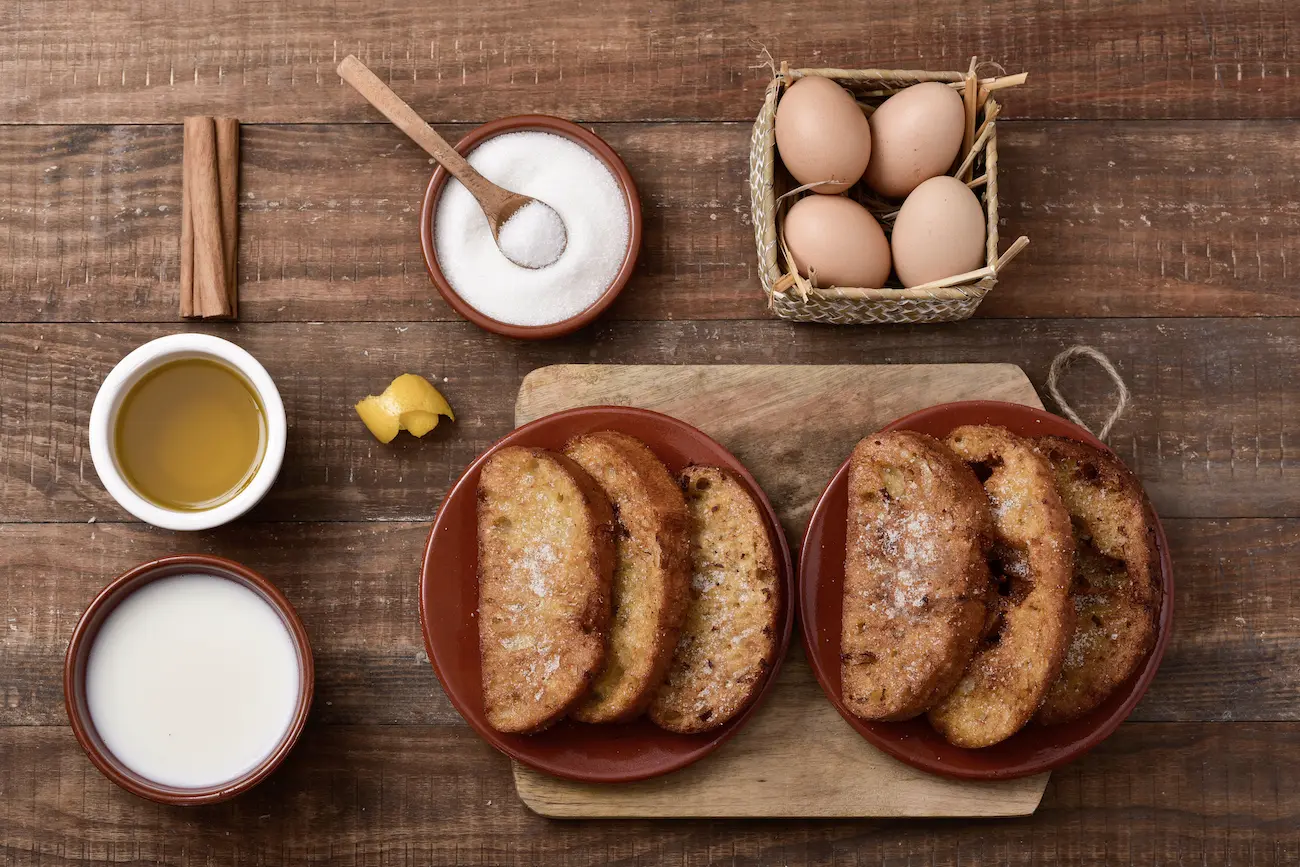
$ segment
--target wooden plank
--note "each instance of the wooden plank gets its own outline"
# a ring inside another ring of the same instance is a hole
[[[1300,183],[1293,144],[1300,131],[1296,121],[1187,123],[1005,123],[1000,138],[1002,235],[1028,234],[1033,241],[979,311],[982,317],[1300,315],[1300,290],[1292,272],[1300,258]],[[240,265],[242,318],[246,321],[399,320],[455,319],[427,279],[418,238],[418,213],[430,162],[391,126],[244,126]],[[176,321],[181,145],[179,128],[170,126],[0,127],[0,188],[7,198],[0,220],[9,256],[0,268],[0,321]],[[607,316],[619,319],[724,319],[769,317],[757,278],[747,188],[748,125],[605,124],[595,127],[624,157],[641,187],[646,225],[640,264],[623,296]],[[441,127],[454,141],[468,127]]]
[[[770,498],[791,544],[798,546],[816,502],[829,480],[866,431],[874,431],[893,420],[937,403],[976,399],[1003,400],[1042,408],[1043,404],[1022,369],[1010,364],[844,365],[627,365],[559,364],[532,371],[521,384],[515,406],[515,426],[573,407],[611,404],[641,407],[672,415],[700,429],[729,449],[751,472]],[[839,405],[836,413],[823,412],[830,405]],[[798,419],[797,433],[790,420]]]
[[[1294,433],[1294,370],[1300,367],[1300,319],[1148,320],[1039,320],[1029,329],[1017,322],[985,320],[942,326],[837,329],[772,322],[605,323],[558,341],[519,343],[492,337],[465,323],[169,325],[0,325],[0,521],[73,521],[125,519],[95,478],[85,438],[85,424],[98,382],[126,352],[147,340],[180,329],[227,335],[261,359],[280,386],[289,419],[289,448],[279,481],[265,502],[250,513],[250,520],[428,519],[459,470],[512,427],[510,400],[525,374],[538,366],[575,360],[640,364],[669,363],[1014,363],[1025,369],[1040,391],[1051,358],[1071,343],[1095,344],[1118,364],[1134,394],[1132,408],[1110,437],[1115,448],[1143,479],[1160,513],[1168,517],[1300,517],[1300,465]],[[353,403],[408,369],[438,378],[459,418],[419,441],[404,435],[386,447],[376,442],[354,416]],[[1085,418],[1103,418],[1114,402],[1107,378],[1086,365],[1064,377],[1063,386]]]
[[[769,75],[760,52],[801,65],[963,69],[974,52],[1014,70],[1032,70],[1031,84],[1009,100],[1009,110],[1031,117],[1294,117],[1300,100],[1289,80],[1298,27],[1288,0],[1260,0],[1254,4],[1168,0],[1141,3],[1029,0],[1014,8],[949,0],[884,15],[867,1],[807,0],[794,16],[779,2],[660,4],[616,0],[595,13],[581,3],[520,0],[494,4],[432,5],[420,0],[393,0],[380,9],[364,0],[341,0],[323,7],[303,0],[251,7],[228,0],[167,7],[127,0],[69,0],[19,4],[0,20],[0,119],[12,122],[171,123],[188,114],[233,114],[247,122],[369,120],[375,115],[339,81],[334,67],[353,51],[433,120],[474,120],[534,111],[591,120],[691,119],[745,120],[753,117]]]
[[[829,702],[813,676],[801,646],[793,646],[771,693],[747,726],[715,754],[675,774],[631,784],[586,784],[558,779],[516,763],[513,768],[517,794],[531,810],[552,818],[666,818],[933,817],[998,818],[1031,815],[1039,805],[1050,773],[1000,782],[955,781],[918,771],[878,751],[849,726]]]
[[[613,404],[651,409],[677,417],[712,436],[749,468],[772,502],[791,544],[797,549],[815,502],[842,459],[866,432],[936,402],[988,398],[1042,407],[1025,373],[1014,365],[561,365],[534,370],[521,384],[515,406],[516,426],[573,407]],[[921,774],[865,743],[826,699],[798,645],[790,650],[772,691],[742,731],[720,753],[677,774],[632,785],[590,785],[561,780],[515,764],[517,792],[532,810],[556,818],[627,817],[983,817],[1028,815],[1037,807],[1049,774],[984,785]],[[791,419],[800,419],[798,434],[792,436]],[[821,411],[837,404],[837,413]]]
[[[389,726],[309,727],[284,766],[262,786],[228,804],[192,809],[163,808],[120,792],[92,768],[65,727],[0,728],[0,861],[20,867],[99,862],[178,865],[253,864],[516,865],[803,864],[1210,864],[1287,865],[1300,860],[1300,723],[1220,724],[1127,724],[1092,754],[1056,773],[1036,816],[995,822],[788,820],[777,823],[734,820],[670,823],[633,820],[556,823],[532,814],[512,796],[508,763],[464,728]]]
[[[369,523],[268,524],[242,523],[207,533],[183,536],[134,524],[0,524],[0,725],[56,725],[65,722],[61,677],[66,642],[84,607],[110,579],[136,564],[162,555],[194,551],[229,556],[263,573],[286,593],[306,623],[317,665],[317,691],[312,724],[457,724],[460,718],[443,695],[425,655],[417,609],[418,572],[430,523],[373,522]],[[1300,542],[1300,520],[1177,520],[1165,521],[1176,571],[1175,630],[1159,675],[1134,717],[1146,721],[1300,721],[1300,627],[1292,586]]]
[[[306,625],[318,673],[312,719],[332,724],[457,724],[461,719],[442,693],[425,651],[418,613],[418,579],[429,523],[354,523],[233,525],[209,532],[182,536],[137,524],[0,525],[0,695],[0,725],[47,725],[65,723],[61,671],[68,637],[86,605],[109,580],[137,563],[168,554],[199,552],[231,557],[264,575],[286,593]]]

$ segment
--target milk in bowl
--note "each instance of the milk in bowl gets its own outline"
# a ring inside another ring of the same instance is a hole
[[[86,707],[103,746],[127,769],[154,783],[181,789],[209,788],[237,780],[263,763],[285,739],[294,723],[300,696],[301,665],[292,633],[275,608],[259,593],[237,581],[216,575],[198,573],[163,576],[133,590],[107,615],[94,636],[85,664]]]

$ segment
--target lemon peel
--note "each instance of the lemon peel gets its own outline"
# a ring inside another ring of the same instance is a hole
[[[401,430],[406,430],[414,436],[422,437],[438,426],[440,416],[446,416],[454,421],[455,417],[452,409],[441,393],[422,376],[408,373],[396,377],[382,394],[368,396],[356,404],[356,411],[373,435],[382,443],[390,443]]]

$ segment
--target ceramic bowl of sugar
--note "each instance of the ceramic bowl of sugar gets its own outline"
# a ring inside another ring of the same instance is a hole
[[[272,773],[293,747],[305,724],[314,689],[314,668],[308,635],[288,599],[268,580],[238,563],[211,555],[171,556],[143,564],[121,575],[95,597],[75,627],[65,659],[64,682],[66,708],[75,735],[94,765],[109,779],[131,793],[164,804],[187,806],[227,800],[251,788]]]
[[[544,115],[523,115],[495,120],[472,131],[455,146],[479,172],[498,185],[546,203],[563,219],[566,238],[560,258],[545,267],[527,268],[510,261],[498,248],[482,212],[469,192],[440,167],[434,173],[424,196],[420,225],[423,251],[430,278],[443,298],[457,313],[485,330],[515,338],[544,339],[567,335],[591,322],[614,301],[634,271],[642,230],[639,194],[628,169],[613,149],[594,133],[566,120]],[[503,224],[501,234],[528,228],[518,216],[520,225]],[[543,247],[547,237],[531,239]]]

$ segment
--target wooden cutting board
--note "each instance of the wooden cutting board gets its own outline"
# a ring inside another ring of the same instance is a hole
[[[591,405],[628,405],[660,411],[694,425],[728,448],[756,477],[775,507],[796,555],[807,518],[829,478],[862,436],[901,416],[938,403],[971,399],[995,399],[1042,407],[1024,371],[1011,364],[958,364],[954,365],[685,366],[556,365],[532,371],[522,383],[516,405],[516,426],[563,409]],[[599,785],[560,780],[515,764],[515,783],[521,799],[534,811],[549,817],[987,817],[1028,815],[1037,808],[1049,775],[996,783],[956,782],[915,770],[870,747],[839,715],[815,682],[796,634],[774,689],[743,731],[709,757],[676,773],[639,783]]]

